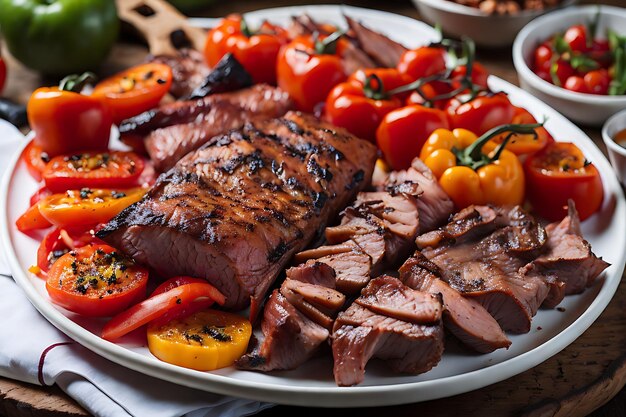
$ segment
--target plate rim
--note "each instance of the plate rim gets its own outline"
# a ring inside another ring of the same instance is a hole
[[[62,332],[83,346],[116,363],[144,374],[193,388],[220,394],[290,405],[328,407],[358,407],[395,405],[437,399],[475,390],[506,379],[532,368],[551,357],[569,345],[591,326],[611,301],[620,282],[626,260],[626,250],[612,266],[619,276],[605,282],[595,298],[582,314],[555,336],[532,349],[488,367],[432,380],[370,386],[340,387],[318,387],[279,385],[272,383],[242,380],[223,375],[195,371],[168,364],[104,340],[72,321],[39,293],[19,263],[11,237],[9,221],[9,186],[16,172],[22,152],[27,143],[26,141],[14,155],[2,180],[0,195],[3,200],[0,209],[1,236],[7,259],[15,280],[25,292],[29,300],[44,317]],[[606,187],[614,193],[616,198],[615,216],[626,211],[623,192],[614,174],[603,178]],[[531,100],[549,106],[527,92],[514,85],[492,75],[489,80],[504,90],[521,93]],[[607,159],[588,136],[572,122],[562,116],[563,121],[579,131],[587,145],[592,145],[602,158],[596,162],[605,165],[603,171],[613,173]],[[415,24],[426,24],[405,16],[368,9],[334,5],[337,10],[359,9],[376,14],[382,13],[409,19]],[[256,11],[261,12],[280,9],[300,10],[313,7],[329,7],[329,5],[294,6]]]

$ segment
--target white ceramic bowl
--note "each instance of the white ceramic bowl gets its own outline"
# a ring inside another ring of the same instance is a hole
[[[604,125],[602,131],[602,137],[606,146],[611,164],[620,182],[626,187],[626,148],[618,144],[614,139],[616,134],[620,131],[626,129],[626,110],[623,110],[612,116]]]
[[[513,61],[518,74],[521,87],[559,111],[573,121],[586,125],[599,126],[615,113],[626,108],[626,95],[618,96],[611,96],[587,94],[574,92],[556,86],[542,79],[531,70],[532,58],[535,48],[541,43],[557,32],[566,30],[571,25],[584,23],[593,19],[598,10],[598,6],[592,5],[580,7],[573,7],[549,13],[534,20],[524,27],[515,40],[513,47]],[[605,34],[608,26],[622,35],[626,34],[626,9],[617,7],[601,6],[598,34]]]
[[[445,33],[458,37],[465,35],[471,38],[479,45],[485,47],[499,47],[510,46],[518,33],[525,25],[538,16],[554,9],[520,11],[519,13],[512,15],[490,15],[476,8],[466,6],[447,0],[412,0],[422,17],[432,25],[439,24]],[[558,8],[574,4],[578,0],[564,0]]]

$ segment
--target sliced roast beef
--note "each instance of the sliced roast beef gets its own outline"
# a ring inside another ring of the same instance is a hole
[[[466,346],[480,353],[489,353],[497,349],[509,347],[511,343],[496,321],[482,305],[473,299],[464,297],[444,281],[440,279],[441,271],[436,265],[429,261],[418,251],[404,263],[400,270],[400,278],[403,283],[414,289],[440,295],[442,299],[444,311],[443,316],[444,327],[448,330]]]
[[[548,236],[546,252],[535,260],[528,268],[530,274],[538,272],[542,274],[554,277],[557,284],[562,283],[562,290],[565,295],[579,293],[592,284],[597,277],[609,264],[594,254],[591,249],[591,245],[582,237],[578,215],[573,203],[570,200],[568,214],[561,222],[549,224],[546,228]],[[554,291],[558,300],[558,287]],[[551,296],[551,305],[555,302]]]
[[[145,147],[159,172],[169,169],[180,159],[188,153],[196,149],[218,135],[242,127],[245,122],[258,118],[271,118],[283,115],[291,106],[291,102],[287,94],[278,88],[265,85],[256,85],[250,88],[230,93],[214,94],[198,100],[180,101],[164,105],[123,122],[119,127],[123,138],[129,135],[137,135],[144,136]]]
[[[263,342],[257,346],[249,353],[243,356],[237,361],[236,366],[243,369],[260,371],[283,370],[293,369],[305,362],[317,353],[319,348],[329,337],[329,331],[324,327],[316,323],[295,308],[278,290],[274,291],[265,305],[264,318],[262,324]]]
[[[504,226],[478,241],[451,242],[423,248],[422,254],[441,269],[441,278],[457,291],[480,302],[498,322],[504,330],[519,333],[529,332],[530,328],[530,321],[549,293],[549,286],[542,277],[521,274],[520,269],[537,256],[545,244],[546,238],[545,231],[533,218],[518,207],[501,212],[500,220]],[[475,222],[475,227],[483,227],[482,222]],[[453,228],[449,225],[443,228]]]
[[[382,34],[368,28],[359,22],[345,15],[344,15],[351,31],[357,40],[360,48],[372,58],[379,67],[388,67],[395,68],[399,62],[401,57],[407,50],[404,46],[394,41]]]
[[[210,72],[209,68],[202,53],[193,49],[184,48],[179,50],[178,54],[173,56],[165,55],[152,56],[147,59],[151,62],[163,63],[171,67],[173,76],[172,84],[170,88],[170,94],[178,99],[191,93],[194,89],[200,85]]]
[[[450,222],[440,228],[421,235],[417,237],[416,242],[418,248],[431,247],[435,247],[449,242],[460,243],[467,241],[474,240],[486,236],[495,230],[498,226],[496,221],[498,214],[495,208],[488,206],[470,206],[457,213],[451,218]]]
[[[442,188],[430,170],[418,157],[412,161],[412,165],[406,170],[391,172],[388,176],[384,177],[382,183],[375,184],[380,191],[388,190],[392,192],[397,187],[407,182],[418,184],[422,193],[417,201],[419,214],[420,230],[420,234],[433,230],[446,223],[448,219],[452,214],[454,210],[454,205],[452,201]]]
[[[205,278],[226,295],[226,308],[244,309],[252,299],[251,314],[254,316],[266,291],[294,253],[300,251],[314,236],[315,232],[353,199],[358,191],[367,185],[375,163],[376,151],[374,146],[330,125],[299,113],[289,113],[285,118],[254,122],[217,138],[179,161],[173,169],[162,175],[144,199],[126,209],[106,225],[97,235],[140,262],[151,267],[163,277],[186,275]]]
[[[310,260],[303,264],[287,269],[286,273],[286,277],[293,280],[322,286],[335,289],[336,274],[334,269],[325,263],[314,260]]]
[[[335,322],[331,339],[334,362],[334,374],[336,383],[341,386],[350,386],[363,382],[366,365],[372,357],[384,360],[394,371],[413,374],[417,374],[428,371],[440,361],[443,350],[443,330],[440,319],[442,307],[437,296],[422,294],[405,286],[398,279],[387,277],[373,279],[363,291],[367,295],[365,300],[359,299],[344,312],[340,313]],[[429,305],[425,310],[431,312],[424,314],[414,314],[418,299]],[[399,293],[390,300],[385,295]],[[370,308],[375,308],[378,312],[374,312]],[[433,308],[433,303],[439,305]],[[395,318],[399,316],[406,320]],[[391,317],[386,313],[393,313]]]

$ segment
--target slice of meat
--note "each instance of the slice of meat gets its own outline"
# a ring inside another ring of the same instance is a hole
[[[340,313],[335,322],[331,339],[334,362],[334,374],[336,383],[341,386],[351,386],[364,381],[365,367],[371,358],[379,358],[385,361],[394,371],[413,374],[417,374],[428,371],[440,361],[443,350],[443,330],[440,322],[416,323],[418,316],[408,312],[399,313],[403,306],[410,311],[414,308],[413,303],[406,301],[423,298],[429,302],[438,298],[431,295],[416,295],[417,291],[410,289],[394,278],[385,277],[372,280],[364,290],[369,301],[362,302],[377,305],[377,311],[393,311],[394,316],[410,317],[413,321],[406,321],[374,312],[357,302],[353,303],[345,312]],[[386,298],[383,294],[375,295],[378,290],[388,294],[392,287],[406,296],[402,297],[395,296],[393,300],[398,304],[393,308],[394,301],[385,301],[383,305],[377,304]],[[430,322],[432,316],[426,315]],[[438,309],[441,313],[441,304]]]
[[[535,260],[529,270],[536,271],[546,275],[554,277],[555,281],[563,283],[563,291],[565,295],[579,293],[592,284],[599,274],[611,264],[597,257],[592,251],[590,244],[582,238],[579,219],[574,205],[570,199],[568,215],[560,222],[550,224],[545,228],[548,235],[546,252]],[[550,305],[553,305],[559,294],[558,287],[555,291],[557,295],[550,298]]]
[[[370,29],[359,22],[345,15],[344,15],[349,27],[354,34],[362,50],[369,55],[379,67],[390,67],[395,68],[399,62],[402,54],[408,50],[402,45],[392,40],[386,36]]]
[[[545,244],[546,239],[545,230],[528,214],[517,208],[504,211],[500,221],[510,223],[478,241],[468,241],[458,244],[450,243],[435,247],[427,247],[421,253],[441,270],[441,278],[453,288],[467,297],[471,297],[481,303],[498,322],[504,330],[519,333],[524,333],[530,331],[530,321],[549,293],[549,287],[545,280],[541,277],[520,273],[521,269],[531,260],[536,257]],[[476,222],[475,227],[482,227],[482,222]]]
[[[158,171],[164,171],[170,168],[184,156],[221,134],[241,127],[248,121],[258,118],[271,118],[283,115],[291,106],[291,102],[287,94],[278,88],[261,85],[257,85],[250,88],[231,93],[214,94],[198,100],[170,103],[123,122],[120,128],[123,137],[127,135],[147,134],[144,138],[145,147]]]
[[[319,285],[300,282],[289,279],[286,279],[281,286],[281,291],[284,295],[288,291],[300,297],[317,309],[330,316],[334,317],[338,311],[342,308],[345,302],[345,295],[333,289]]]
[[[478,206],[472,205],[455,214],[447,224],[440,228],[421,235],[417,237],[416,242],[418,248],[434,247],[451,242],[460,243],[480,238],[486,236],[495,230],[498,226],[496,220],[498,213],[495,209],[489,206]]]
[[[259,371],[286,370],[295,368],[315,355],[319,348],[329,338],[329,330],[319,325],[297,310],[278,290],[274,290],[267,303],[264,310],[264,319],[262,323],[263,341],[251,352],[243,356],[236,362],[236,366],[242,369]]]
[[[293,280],[317,285],[321,285],[325,287],[334,289],[337,286],[335,285],[336,275],[335,270],[330,266],[325,263],[314,260],[308,260],[306,263],[287,269],[286,274],[287,278]]]
[[[200,85],[210,72],[209,68],[206,64],[204,57],[202,53],[193,49],[185,48],[179,50],[178,54],[173,56],[165,55],[152,56],[148,57],[148,61],[166,64],[172,68],[173,78],[172,84],[170,88],[170,94],[177,98],[185,96],[191,93],[194,89]]]
[[[441,272],[438,267],[428,260],[418,251],[404,263],[400,270],[400,278],[403,283],[414,289],[441,295],[444,309],[443,316],[444,327],[448,330],[466,346],[480,353],[489,353],[497,349],[509,347],[511,343],[495,320],[484,307],[475,300],[464,297],[440,278]]]
[[[360,296],[355,302],[375,313],[383,315],[412,323],[424,324],[431,323],[437,323],[441,320],[442,310],[441,302],[438,297],[432,295],[424,292],[413,291],[408,287],[398,285],[398,279],[388,276],[382,276],[371,281],[369,285],[363,289]]]
[[[336,288],[343,293],[348,295],[357,294],[369,281],[371,277],[372,263],[371,259],[367,254],[357,249],[355,250],[334,255],[329,255],[318,259],[318,262],[322,262],[330,267],[335,271],[336,279]]]
[[[375,184],[379,190],[383,191],[388,190],[393,194],[395,188],[407,182],[417,184],[422,192],[417,201],[419,214],[419,225],[421,234],[433,230],[447,222],[454,209],[454,205],[452,201],[442,188],[430,170],[419,158],[415,158],[412,162],[411,167],[406,170],[392,172],[385,178],[383,183]]]
[[[315,231],[322,227],[353,199],[359,190],[367,185],[375,163],[376,151],[374,146],[330,125],[299,113],[289,113],[285,118],[254,122],[220,137],[179,161],[173,169],[161,176],[143,200],[127,208],[104,227],[97,235],[137,261],[152,268],[163,277],[183,275],[205,278],[226,295],[225,307],[238,310],[245,308],[252,298],[251,315],[255,315],[266,291],[294,253],[298,252],[314,237]]]

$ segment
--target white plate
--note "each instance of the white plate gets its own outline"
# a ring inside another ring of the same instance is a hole
[[[332,377],[332,364],[330,358],[318,358],[293,371],[267,374],[244,371],[228,368],[213,372],[200,372],[163,363],[152,356],[145,345],[145,337],[135,334],[119,345],[105,341],[98,336],[103,322],[75,316],[52,305],[41,280],[26,273],[27,268],[35,263],[38,241],[18,232],[14,226],[15,219],[28,207],[28,198],[37,187],[17,157],[2,184],[2,238],[15,279],[35,306],[50,322],[79,343],[114,362],[143,373],[184,385],[213,392],[284,404],[335,407],[380,406],[429,400],[471,391],[508,378],[533,367],[560,351],[582,334],[602,312],[612,297],[619,283],[624,266],[626,242],[626,205],[622,191],[605,157],[585,134],[562,116],[525,92],[499,79],[490,77],[491,88],[508,92],[513,102],[528,108],[536,117],[548,115],[547,128],[562,140],[573,141],[582,148],[585,154],[600,170],[604,183],[606,197],[601,212],[583,223],[584,236],[592,243],[594,251],[612,264],[594,285],[581,295],[567,297],[561,305],[566,311],[541,310],[534,319],[532,329],[528,334],[511,336],[512,348],[485,355],[475,355],[449,342],[441,363],[430,372],[417,376],[394,375],[382,364],[374,362],[368,365],[365,382],[355,387],[336,387]],[[291,15],[307,11],[321,21],[341,22],[341,13],[348,14],[412,47],[428,42],[437,35],[431,28],[415,20],[386,13],[348,7],[324,6],[284,8],[255,12],[246,16],[253,21],[264,17],[281,24]]]

